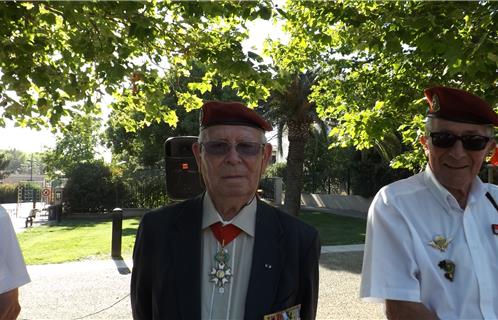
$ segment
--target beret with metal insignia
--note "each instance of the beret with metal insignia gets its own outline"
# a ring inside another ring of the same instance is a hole
[[[200,114],[200,124],[201,130],[211,126],[220,125],[237,125],[254,127],[266,131],[272,131],[272,126],[255,111],[247,107],[243,104],[239,102],[219,101],[208,101],[203,104]]]
[[[424,90],[425,96],[429,104],[429,109],[427,115],[429,117],[439,118],[452,121],[476,124],[492,124],[498,127],[498,116],[487,102],[477,96],[462,90],[448,87],[436,86]]]

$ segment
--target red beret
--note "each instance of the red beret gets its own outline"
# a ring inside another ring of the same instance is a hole
[[[487,102],[472,94],[462,90],[448,87],[437,86],[423,90],[429,104],[428,117],[440,118],[452,121],[459,122],[479,124],[493,124],[494,126],[498,126],[498,116]]]
[[[243,104],[239,102],[209,101],[203,104],[200,115],[200,123],[201,129],[216,125],[238,125],[255,127],[267,131],[271,131],[272,127],[269,123],[253,110],[247,107]]]

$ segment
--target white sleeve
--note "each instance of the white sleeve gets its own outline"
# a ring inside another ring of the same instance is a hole
[[[360,297],[367,301],[382,302],[387,299],[420,302],[420,282],[418,278],[419,269],[415,260],[415,256],[409,224],[393,203],[389,200],[388,188],[384,187],[375,197],[369,209],[367,224],[366,242],[363,263],[362,275],[360,289]]]
[[[19,287],[31,281],[30,280],[22,254],[10,219],[6,212],[3,209],[0,213],[0,293],[3,293]]]

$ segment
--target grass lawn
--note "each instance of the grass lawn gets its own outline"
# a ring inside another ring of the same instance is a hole
[[[314,226],[319,232],[322,246],[329,245],[363,244],[365,240],[366,224],[365,219],[342,216],[327,213],[309,212],[300,212],[300,218],[309,224]]]
[[[110,257],[111,247],[111,242],[112,222],[108,220],[78,220],[63,220],[59,225],[47,226],[41,226],[27,230],[17,235],[27,264],[38,264],[57,263],[89,259],[100,259]],[[123,223],[122,254],[125,259],[131,257],[136,232],[139,223],[139,219],[125,219]]]
[[[112,221],[104,220],[64,220],[59,225],[35,227],[25,231],[17,235],[27,264],[37,264],[58,263],[89,259],[101,259],[110,257]],[[326,213],[302,212],[300,218],[316,227],[320,234],[322,245],[338,245],[363,243],[365,238],[365,229],[366,221],[362,219],[346,217]],[[124,258],[131,258],[136,232],[139,222],[139,218],[123,220],[122,254]]]

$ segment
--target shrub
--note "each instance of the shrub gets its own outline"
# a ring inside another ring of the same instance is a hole
[[[115,188],[112,182],[110,169],[101,161],[77,164],[68,175],[68,180],[64,189],[64,201],[66,201],[72,213],[100,212],[109,211],[113,208],[115,201]]]
[[[0,184],[0,203],[16,203],[17,201],[17,185],[15,184]]]

